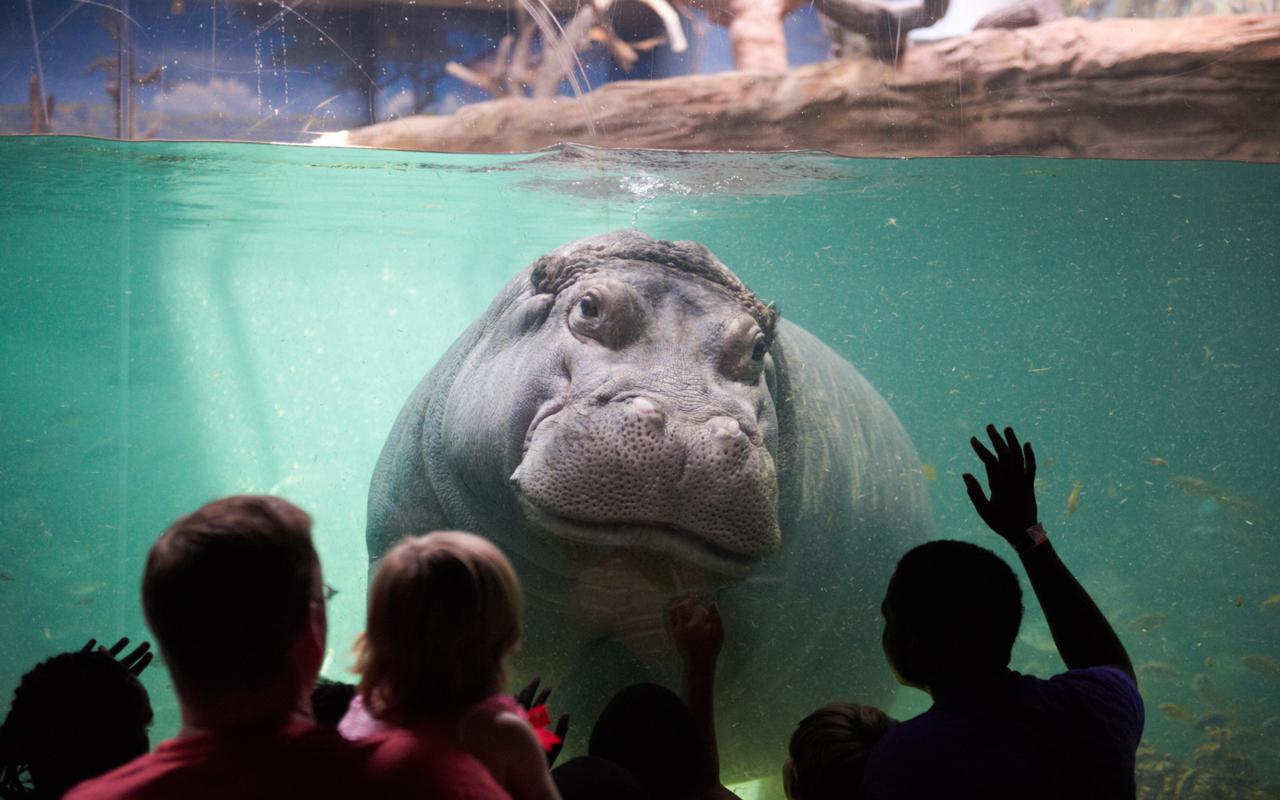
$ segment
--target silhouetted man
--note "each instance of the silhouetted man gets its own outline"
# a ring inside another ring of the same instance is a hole
[[[1060,560],[1038,522],[1034,489],[1035,459],[1030,443],[1022,447],[1009,427],[1003,437],[989,425],[994,454],[974,438],[971,443],[986,469],[991,491],[989,499],[973,474],[963,476],[971,499],[982,520],[1016,549],[1068,671],[1045,681],[1007,669],[1022,616],[1021,591],[1013,571],[994,553],[966,542],[932,541],[907,553],[898,564],[883,602],[885,653],[900,682],[927,691],[935,701],[926,713],[892,727],[873,750],[861,786],[861,798],[884,800],[891,798],[1131,798],[1135,796],[1134,760],[1143,725],[1143,707],[1129,657],[1106,618]]]

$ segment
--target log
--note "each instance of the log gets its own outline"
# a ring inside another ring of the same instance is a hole
[[[569,142],[608,147],[762,151],[820,149],[851,156],[1027,155],[1120,158],[1280,160],[1280,14],[1152,20],[1118,19],[1094,22],[1073,18],[1031,28],[978,30],[966,36],[912,48],[897,68],[869,59],[831,61],[773,74],[730,73],[607,84],[581,98],[507,99],[469,105],[451,115],[411,117],[332,135],[321,142],[392,148],[457,152],[517,152]]]

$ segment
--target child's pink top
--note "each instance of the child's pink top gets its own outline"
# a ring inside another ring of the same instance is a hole
[[[356,692],[349,705],[348,710],[338,724],[338,731],[343,738],[351,741],[355,741],[366,738],[375,734],[395,729],[395,726],[374,717],[367,709],[360,694]]]
[[[348,710],[339,723],[338,730],[343,738],[354,741],[366,738],[375,734],[396,729],[396,725],[377,719],[368,711],[360,694],[356,693],[350,703]],[[496,693],[476,704],[468,713],[481,709],[492,713],[509,712],[524,716],[522,707],[509,695]]]

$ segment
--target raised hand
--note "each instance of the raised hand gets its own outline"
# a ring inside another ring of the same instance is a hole
[[[1021,552],[1035,542],[1026,532],[1038,522],[1034,483],[1036,468],[1035,456],[1030,443],[1020,444],[1012,428],[1006,426],[1003,438],[993,425],[987,425],[987,432],[995,452],[991,452],[975,437],[971,438],[971,445],[985,467],[990,491],[989,499],[978,480],[971,474],[962,475],[970,498],[978,514],[989,527]]]
[[[691,597],[683,597],[674,602],[667,610],[666,620],[669,632],[682,661],[688,666],[713,667],[725,641],[723,625],[717,606],[712,602],[707,602]]]
[[[545,687],[539,692],[541,676],[534,676],[530,682],[515,695],[516,701],[528,712],[545,706],[552,691],[551,687]],[[548,767],[552,766],[563,748],[570,722],[570,717],[569,713],[563,713],[558,719],[553,732],[558,741],[547,748],[547,755]]]
[[[120,654],[128,644],[130,640],[126,637],[122,637],[109,649],[98,645],[96,639],[90,639],[83,648],[81,652],[89,652],[95,649],[108,654],[129,670],[135,677],[140,675],[152,661],[154,656],[149,643],[144,641],[122,658]]]

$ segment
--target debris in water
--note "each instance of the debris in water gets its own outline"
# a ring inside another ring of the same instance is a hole
[[[91,602],[94,596],[109,584],[105,581],[95,581],[80,584],[69,590],[68,594],[71,600],[74,605],[85,605]]]
[[[1160,703],[1157,707],[1165,716],[1171,719],[1182,721],[1190,721],[1193,717],[1192,712],[1185,707],[1175,703]]]
[[[1275,594],[1260,602],[1260,610],[1273,612],[1280,611],[1280,594]]]
[[[1207,713],[1198,718],[1195,724],[1196,728],[1203,731],[1208,731],[1228,728],[1231,722],[1230,716],[1225,713],[1216,711]]]
[[[1170,483],[1186,495],[1212,501],[1229,514],[1249,524],[1261,515],[1261,508],[1250,499],[1231,493],[1223,487],[1197,477],[1182,475],[1173,477]]]
[[[1069,517],[1075,512],[1079,505],[1082,486],[1081,482],[1077,480],[1074,485],[1069,495],[1067,503],[1067,516]]]
[[[1146,460],[1148,464],[1157,467],[1167,468],[1169,464],[1167,460],[1161,457],[1156,456],[1154,457],[1148,457]]]
[[[1137,616],[1130,621],[1131,625],[1145,632],[1161,627],[1169,619],[1166,614],[1158,612],[1149,612]]]
[[[929,481],[936,481],[938,477],[938,473],[936,467],[930,463],[921,463],[921,472]]]
[[[1253,654],[1241,656],[1240,661],[1242,665],[1251,670],[1260,674],[1269,675],[1280,675],[1280,661],[1268,656]]]
[[[9,582],[14,581],[14,577],[10,573],[4,572],[0,572],[0,581]]]
[[[1212,707],[1221,708],[1228,706],[1225,696],[1220,692],[1209,677],[1203,673],[1197,673],[1193,679],[1193,688],[1200,699]]]
[[[1166,662],[1154,661],[1142,664],[1136,668],[1138,675],[1144,680],[1160,680],[1177,681],[1182,678],[1181,672],[1174,666]]]

